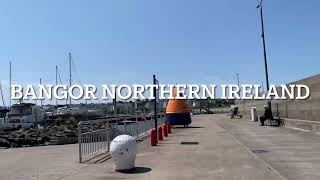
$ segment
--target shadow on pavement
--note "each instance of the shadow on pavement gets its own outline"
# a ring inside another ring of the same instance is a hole
[[[176,129],[183,128],[191,128],[189,129],[196,128],[204,128],[206,127],[194,126],[185,127],[181,126],[175,126],[172,128]]]
[[[118,171],[125,174],[139,174],[146,173],[152,170],[151,168],[147,167],[135,167],[135,168],[128,170],[122,171]]]

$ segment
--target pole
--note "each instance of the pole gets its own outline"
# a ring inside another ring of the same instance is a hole
[[[56,87],[58,84],[58,68],[56,64],[55,68],[56,78]],[[58,105],[58,100],[56,97],[56,105]]]
[[[9,89],[10,93],[9,102],[9,106],[11,110],[11,103],[12,105],[11,100],[12,93],[11,90],[12,78],[11,65],[12,67],[11,62],[10,60],[10,64],[9,77]]]
[[[82,131],[81,133],[82,129],[82,124],[80,120],[78,127],[78,142],[79,148],[78,146],[79,150],[79,163],[82,163],[82,146],[81,148],[82,144],[81,146],[82,142]],[[108,133],[108,130],[107,131]]]
[[[137,101],[135,101],[134,103],[134,107],[136,122],[136,138],[140,137],[139,136],[139,124],[137,114]]]
[[[240,89],[240,84],[239,77],[239,73],[236,73],[237,79],[237,85],[239,88]],[[238,92],[239,96],[241,95],[240,92],[241,92],[239,89],[239,94]],[[240,103],[240,98],[239,100],[239,105]]]
[[[113,114],[115,118],[117,115],[117,102],[116,104],[117,100],[117,94],[115,94],[115,96],[113,100]]]
[[[2,100],[3,108],[6,106],[3,94],[2,85],[1,84],[1,80],[0,82],[0,86],[1,96]]]
[[[40,108],[43,104],[43,101],[44,100],[40,99]],[[40,77],[40,85],[42,85],[42,79]]]
[[[240,86],[239,79],[239,73],[236,73],[237,78],[237,82],[238,86]]]
[[[240,73],[236,73],[237,79],[237,84],[239,88],[240,88],[239,74]],[[240,89],[239,91],[239,96],[241,92],[241,91]]]
[[[267,57],[266,51],[265,38],[264,28],[263,13],[263,0],[261,0],[260,4],[256,7],[260,9],[260,13],[261,25],[262,30],[261,35],[263,43],[264,62],[265,67],[265,71],[266,83],[267,91],[269,91],[269,79],[268,74]],[[268,106],[272,113],[271,105],[271,101],[268,101]]]
[[[69,53],[69,79],[70,77],[69,82],[69,89],[71,87],[72,81],[71,83],[72,79],[71,80],[72,76],[71,69],[72,71],[71,67],[71,63],[72,57],[70,51]],[[71,98],[69,94],[69,104],[71,108]]]
[[[157,134],[158,133],[157,130],[158,123],[157,120],[157,107],[156,96],[155,98],[156,94],[156,87],[154,87],[153,90],[154,98],[155,96],[154,103],[154,112],[155,126],[155,130],[156,136],[155,134],[156,140],[156,144],[158,143]],[[156,84],[156,77],[157,76],[153,75],[153,82],[155,86]]]

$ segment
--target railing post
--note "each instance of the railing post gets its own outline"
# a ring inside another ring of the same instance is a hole
[[[136,114],[136,138],[140,137],[139,136],[139,127],[138,118]]]
[[[110,151],[110,145],[113,135],[120,135],[114,132],[116,130],[120,130],[122,134],[124,129],[118,129],[117,125],[111,127],[110,120],[106,120],[100,121],[80,121],[78,124],[78,131],[79,159],[79,163],[83,163],[84,159],[89,156],[103,149]],[[135,124],[130,124],[127,128],[126,118],[122,118],[124,124],[125,132],[126,134],[129,128],[130,135],[134,136],[139,137],[139,131],[144,134],[148,132],[152,127],[154,119],[148,120],[144,119],[144,122],[139,123],[139,119],[138,116],[135,116],[136,120]],[[102,122],[106,122],[108,126],[103,129],[95,129],[89,128],[89,131],[82,131],[83,126],[87,125],[89,126],[93,124],[101,123]],[[160,119],[160,126],[163,122],[163,118]],[[111,119],[117,121],[122,119]],[[141,124],[141,127],[138,126]],[[133,134],[136,133],[136,135]],[[123,125],[118,125],[121,126]]]
[[[79,151],[79,163],[82,163],[82,150],[81,146],[82,140],[82,129],[81,124],[82,126],[81,120],[78,125],[78,137]]]
[[[124,119],[123,123],[124,121],[124,127],[125,135],[127,133],[126,128],[126,119]]]
[[[147,126],[146,119],[145,117],[144,119],[144,126],[145,124],[144,134],[149,130]]]
[[[111,128],[109,124],[109,119],[107,122],[107,130],[106,134],[107,138],[107,150],[110,151],[109,147],[110,148],[109,132],[111,129]]]
[[[92,154],[93,150],[93,137],[94,133],[91,133],[90,136],[90,156]]]

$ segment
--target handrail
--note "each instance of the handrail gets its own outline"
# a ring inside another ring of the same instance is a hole
[[[109,151],[110,141],[115,137],[122,134],[127,134],[137,138],[149,132],[154,126],[154,119],[152,115],[150,120],[146,120],[146,118],[142,121],[138,121],[138,118],[146,116],[140,116],[122,117],[103,119],[95,120],[79,121],[78,132],[79,156],[79,162],[82,163],[83,159],[96,153],[102,151]],[[102,129],[94,129],[84,132],[83,131],[83,127],[87,125],[98,125],[106,121],[107,125]],[[158,120],[158,125],[164,124],[164,114],[158,114],[161,116]],[[126,124],[126,119],[131,119],[134,118],[137,120],[133,123]],[[119,120],[123,121],[123,124],[110,124],[109,121],[119,121]]]

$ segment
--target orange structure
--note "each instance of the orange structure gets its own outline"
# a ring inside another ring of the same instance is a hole
[[[177,90],[175,86],[173,89],[173,99],[170,99],[167,105],[166,112],[166,122],[167,124],[176,125],[182,125],[186,126],[190,124],[191,124],[191,122],[190,111],[186,100],[184,99],[177,99]]]

